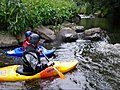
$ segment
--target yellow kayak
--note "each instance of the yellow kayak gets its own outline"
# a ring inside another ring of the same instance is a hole
[[[22,75],[18,73],[16,73],[17,68],[21,66],[19,65],[13,65],[9,66],[0,68],[0,81],[26,81],[39,78],[47,78],[52,76],[57,75],[57,73],[52,66],[47,68],[39,73],[36,74],[31,76]],[[62,62],[58,61],[54,61],[55,65],[54,65],[60,72],[65,73],[75,68],[78,63],[78,61],[76,60],[72,60],[70,61]]]

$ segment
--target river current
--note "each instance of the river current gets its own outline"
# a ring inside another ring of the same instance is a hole
[[[114,39],[113,37],[116,37],[115,32],[107,31],[111,39],[111,43],[106,42],[104,41],[100,41],[94,42],[87,40],[83,40],[79,39],[74,42],[68,43],[59,43],[59,45],[55,43],[53,44],[54,43],[51,44],[49,43],[45,45],[48,48],[56,48],[56,53],[55,51],[56,58],[55,56],[54,60],[65,61],[73,60],[75,59],[79,61],[79,63],[75,69],[69,72],[64,74],[66,77],[66,79],[62,80],[59,76],[47,78],[48,79],[39,79],[30,81],[12,82],[0,82],[0,89],[7,89],[11,90],[15,89],[30,90],[120,90],[120,49],[119,38]],[[10,57],[4,55],[4,50],[0,50],[0,67],[6,66],[14,64],[20,64],[21,62],[20,58]],[[88,28],[88,27],[87,25],[90,24],[90,20],[82,20],[80,23],[80,25],[84,25],[85,26]],[[93,24],[94,21],[92,21],[92,23],[89,27],[91,28],[92,27],[98,27],[98,26],[104,29],[104,28],[102,25],[98,24]],[[49,59],[52,60],[52,58]],[[116,40],[118,41],[113,41]]]

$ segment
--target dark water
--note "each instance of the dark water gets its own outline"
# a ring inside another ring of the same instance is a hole
[[[53,47],[57,49],[55,53],[56,55],[55,60],[64,61],[68,61],[74,59],[78,60],[80,62],[79,63],[75,70],[72,71],[65,74],[66,78],[65,80],[60,79],[59,76],[49,78],[45,79],[40,79],[34,80],[27,82],[23,81],[19,82],[0,82],[0,89],[22,89],[27,90],[25,89],[32,90],[120,90],[120,44],[116,44],[120,42],[120,39],[116,36],[120,34],[119,33],[118,27],[110,26],[111,24],[107,21],[104,19],[83,19],[80,23],[80,25],[84,25],[87,28],[96,27],[100,27],[108,32],[108,36],[109,35],[111,39],[111,43],[109,43],[102,41],[96,42],[92,42],[88,40],[83,40],[79,39],[75,41],[77,42],[67,43],[59,43],[46,44],[45,46],[49,48],[51,48]],[[4,50],[1,50],[0,57],[0,66],[6,66],[12,64],[17,64],[21,63],[19,58],[10,57],[6,57],[3,53]]]
[[[119,39],[120,33],[120,22],[117,21],[119,20],[109,20],[102,18],[95,18],[97,19],[92,18],[90,19],[82,19],[80,23],[79,24],[84,26],[86,29],[90,28],[99,27],[104,30],[106,30],[108,35],[110,36],[111,42],[112,43],[120,43],[120,37]]]

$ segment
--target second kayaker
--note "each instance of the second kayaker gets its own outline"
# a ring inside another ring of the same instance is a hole
[[[30,35],[33,33],[31,31],[27,31],[26,33],[25,31],[25,38],[23,42],[23,51],[30,43]]]

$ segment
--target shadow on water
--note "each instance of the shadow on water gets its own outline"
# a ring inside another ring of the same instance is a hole
[[[120,48],[120,44],[110,44],[103,41],[93,42],[92,42],[88,40],[79,40],[79,39],[75,41],[77,42],[67,43],[62,43],[58,45],[55,44],[51,45],[57,49],[55,53],[56,55],[55,60],[63,61],[67,61],[75,59],[79,61],[79,63],[76,68],[76,69],[65,74],[66,78],[65,80],[60,79],[59,76],[47,78],[48,79],[41,79],[33,80],[28,82],[24,81],[18,82],[0,82],[0,88],[3,89],[18,89],[27,90],[25,89],[32,90],[120,90]],[[18,58],[10,57],[4,55],[3,50],[1,50],[0,57],[0,67],[5,66],[12,64],[18,64],[20,63]]]

